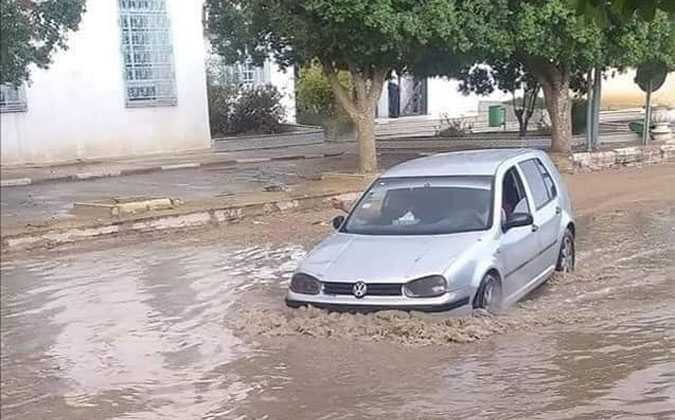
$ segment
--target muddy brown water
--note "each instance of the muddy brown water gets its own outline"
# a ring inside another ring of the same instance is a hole
[[[281,303],[288,276],[306,252],[302,244],[262,244],[245,248],[195,241],[168,244],[161,241],[104,249],[4,258],[1,267],[1,414],[3,419],[444,419],[448,418],[589,419],[614,418],[675,419],[675,207],[656,210],[617,211],[585,218],[580,226],[578,273],[554,278],[504,315],[457,318],[390,312],[367,315],[331,314],[316,310],[289,310]]]

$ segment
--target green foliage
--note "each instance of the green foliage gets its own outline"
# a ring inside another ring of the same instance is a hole
[[[632,19],[637,15],[643,20],[653,20],[659,10],[665,11],[671,14],[675,14],[675,2],[671,0],[568,0],[569,4],[575,9],[579,15],[589,16],[601,24],[606,26],[611,22],[616,23],[621,20],[628,21]]]
[[[508,103],[513,106],[513,111],[519,123],[519,133],[524,136],[527,132],[529,122],[538,103],[543,106],[543,101],[539,96],[541,89],[540,85],[535,76],[527,71],[523,64],[515,60],[507,61],[493,58],[486,61],[489,66],[473,66],[462,69],[458,74],[460,82],[459,90],[465,94],[473,92],[479,95],[491,94],[497,89],[511,94],[512,98]]]
[[[215,137],[224,135],[231,132],[231,118],[232,110],[238,96],[238,90],[235,86],[227,85],[208,84],[207,88],[208,106],[211,134]]]
[[[273,86],[267,86],[250,88],[231,85],[210,85],[208,87],[209,115],[212,134],[216,136],[223,135],[250,134],[271,134],[283,131],[282,120],[284,116],[284,110],[281,104],[281,94]]]
[[[585,92],[587,84],[583,78],[590,68],[607,67],[625,68],[646,62],[662,62],[670,68],[675,60],[673,36],[675,32],[672,16],[660,10],[655,10],[650,19],[645,19],[640,13],[633,11],[629,17],[617,17],[617,12],[609,7],[602,10],[611,18],[606,22],[580,15],[571,0],[465,0],[460,7],[460,14],[467,20],[477,20],[469,27],[482,29],[465,33],[472,48],[463,52],[468,62],[486,63],[491,66],[520,69],[521,74],[530,76],[542,86],[552,123],[552,134],[556,151],[568,151],[570,143],[569,130],[571,119],[569,108],[569,89]],[[495,71],[467,72],[458,74],[463,77],[469,89],[477,92],[494,90],[501,82],[518,81],[517,73],[507,71],[502,77]],[[603,1],[588,0],[599,4]],[[449,75],[457,75],[450,70]]]
[[[536,87],[537,81],[535,77],[530,73],[528,73],[523,65],[517,61],[505,61],[498,59],[485,60],[489,66],[482,65],[466,67],[460,70],[457,76],[460,81],[459,89],[463,93],[467,94],[471,92],[481,95],[487,95],[492,93],[498,89],[506,93],[513,93],[529,87]]]
[[[566,69],[586,69],[592,66],[603,51],[605,37],[599,26],[576,15],[573,9],[569,8],[563,0],[519,2],[519,6],[514,12],[514,22],[512,34],[517,53],[530,57],[546,60]]]
[[[296,81],[296,102],[299,113],[315,115],[321,118],[336,118],[339,116],[344,116],[344,111],[339,105],[328,80],[325,75],[322,67],[318,62],[314,62],[309,65],[302,68]],[[340,82],[346,91],[351,92],[353,88],[350,75],[346,72],[340,72],[338,76]]]
[[[441,125],[436,131],[436,136],[449,138],[464,137],[468,136],[473,129],[473,125],[469,122],[462,118],[450,118],[447,114],[441,115]]]
[[[609,46],[609,53],[615,58],[609,62],[615,66],[636,66],[647,63],[660,63],[666,66],[668,70],[675,70],[675,20],[665,12],[658,10],[652,20],[646,21],[635,18],[611,31],[611,42]]]
[[[402,69],[414,58],[423,55],[421,47],[433,39],[449,41],[459,35],[454,1],[426,0],[422,1],[352,0],[207,0],[208,25],[216,51],[231,62],[236,62],[249,55],[260,61],[272,52],[281,66],[304,65],[317,58],[324,65],[329,64],[341,70],[371,72],[375,68]]]
[[[395,70],[401,73],[426,55],[426,46],[439,43],[452,45],[461,35],[454,1],[440,0],[207,0],[208,27],[216,52],[231,62],[241,61],[243,57],[251,56],[255,60],[261,60],[271,54],[280,66],[305,65],[316,59],[321,63],[335,96],[357,128],[360,158],[360,171],[373,173],[376,169],[374,126],[375,107],[386,78]],[[350,92],[346,91],[338,79],[339,71],[349,72],[355,88]]]
[[[614,19],[612,24],[606,25],[578,14],[571,0],[495,0],[486,5],[485,0],[467,0],[461,5],[465,15],[477,7],[483,12],[471,16],[483,22],[472,25],[484,27],[481,33],[475,34],[471,32],[467,34],[473,49],[469,52],[474,61],[495,64],[506,63],[515,67],[522,64],[527,72],[537,75],[540,79],[554,67],[571,75],[585,72],[598,65],[622,68],[652,61],[661,62],[671,67],[675,64],[675,44],[672,37],[675,32],[672,16],[662,10],[655,10],[651,20],[645,20],[637,13],[633,13],[629,19]],[[608,13],[615,13],[609,8]]]
[[[0,37],[2,41],[0,45],[0,84],[9,83],[16,85],[28,80],[30,76],[30,65],[35,65],[40,68],[47,68],[51,62],[52,55],[56,49],[67,49],[66,38],[68,32],[77,30],[83,13],[85,9],[85,0],[2,0],[0,7]]]

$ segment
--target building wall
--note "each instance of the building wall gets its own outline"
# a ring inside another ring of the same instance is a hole
[[[490,95],[480,96],[475,94],[463,95],[458,89],[459,85],[459,81],[452,79],[437,77],[427,79],[427,115],[433,118],[439,118],[445,115],[452,118],[469,115],[476,115],[479,111],[479,103],[485,101],[502,101],[511,99],[511,95],[497,91]],[[388,118],[388,92],[386,82],[378,103],[377,112],[377,116],[381,118]]]
[[[450,117],[456,117],[468,115],[476,115],[479,111],[479,103],[485,101],[502,101],[511,99],[511,95],[497,91],[492,94],[484,96],[480,96],[475,94],[465,95],[458,91],[459,81],[445,78],[430,78],[428,81],[428,97],[429,95],[428,110],[429,114],[437,118],[446,113]]]
[[[70,35],[67,51],[57,53],[49,70],[33,70],[31,83],[26,90],[28,112],[1,114],[2,164],[41,163],[190,150],[210,147],[210,139],[207,108],[205,72],[205,54],[202,23],[202,1],[166,0],[172,30],[178,106],[130,109],[125,106],[125,88],[118,4],[117,0],[87,1],[87,11],[77,32]]]
[[[283,70],[273,61],[268,61],[265,66],[269,68],[269,81],[265,81],[276,87],[283,96],[281,102],[285,112],[285,122],[293,124],[296,122],[295,82],[294,72],[293,68],[290,68]]]

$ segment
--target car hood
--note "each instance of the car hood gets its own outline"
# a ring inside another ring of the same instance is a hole
[[[352,282],[360,280],[376,283],[401,283],[424,276],[444,273],[454,259],[478,243],[486,232],[469,232],[448,235],[426,236],[388,236],[336,234],[325,240],[314,249],[303,262],[298,270],[315,276],[323,281]]]

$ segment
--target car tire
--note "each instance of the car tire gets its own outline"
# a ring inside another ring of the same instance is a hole
[[[576,258],[575,251],[575,239],[573,234],[570,229],[566,229],[562,239],[556,269],[557,271],[565,273],[570,273],[574,271]]]
[[[482,309],[492,313],[497,312],[501,306],[501,283],[497,274],[491,272],[485,275],[476,293],[473,305],[474,309]]]

